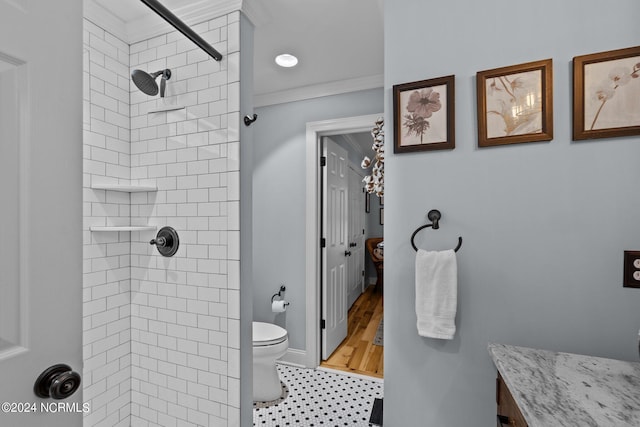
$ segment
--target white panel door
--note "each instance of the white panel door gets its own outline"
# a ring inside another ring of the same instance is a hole
[[[326,165],[323,169],[323,233],[326,243],[323,253],[322,313],[325,323],[325,327],[322,332],[322,357],[325,361],[347,336],[347,298],[348,220],[348,162],[347,151],[328,138],[324,138],[323,154],[326,159]]]
[[[0,309],[0,426],[41,427],[81,426],[83,410],[81,389],[65,400],[36,397],[33,384],[41,372],[53,365],[66,364],[75,372],[82,372],[81,324],[82,316],[82,3],[78,0],[60,2],[47,0],[0,0]],[[57,390],[64,393],[72,383],[68,374]]]
[[[364,237],[365,221],[364,196],[362,178],[358,173],[351,168],[349,168],[349,247],[350,256],[348,258],[348,290],[347,303],[349,308],[353,304],[363,291],[364,278],[363,274],[364,268]]]

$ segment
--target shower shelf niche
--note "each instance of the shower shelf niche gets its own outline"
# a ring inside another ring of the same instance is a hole
[[[148,111],[147,114],[157,113],[164,112],[180,110],[187,108],[185,106],[175,105],[166,105],[164,106],[158,107]]]
[[[118,232],[139,231],[150,231],[158,229],[156,226],[90,226],[90,231],[95,232]]]
[[[105,190],[123,192],[127,192],[131,193],[136,192],[154,192],[158,190],[157,186],[153,185],[141,185],[119,184],[95,184],[90,187],[93,189]]]
[[[156,185],[123,184],[122,184],[92,184],[91,189],[123,192],[127,193],[146,192],[154,192],[159,190]],[[149,231],[156,230],[157,226],[90,226],[89,229],[92,232],[120,232],[143,231]]]

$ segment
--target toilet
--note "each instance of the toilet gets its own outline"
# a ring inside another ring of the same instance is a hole
[[[259,402],[272,401],[280,398],[282,394],[282,389],[278,373],[276,367],[276,360],[284,355],[288,348],[288,335],[286,330],[276,325],[268,323],[254,321],[252,326],[253,334],[253,402]]]

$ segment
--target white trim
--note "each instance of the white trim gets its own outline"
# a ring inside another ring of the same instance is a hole
[[[264,5],[264,1],[260,0],[243,0],[242,5],[242,11],[255,27],[259,27],[264,25],[271,20],[271,14],[269,13]]]
[[[19,184],[20,195],[19,208],[19,230],[20,240],[18,249],[20,258],[19,264],[20,308],[20,348],[15,350],[14,355],[20,354],[28,350],[31,345],[31,324],[32,316],[30,302],[32,286],[31,275],[33,257],[31,255],[31,216],[31,205],[29,197],[31,193],[31,180],[34,175],[31,166],[32,137],[31,98],[31,76],[34,71],[31,66],[15,58],[18,69],[16,86],[18,90],[19,128]]]
[[[347,135],[343,135],[345,142],[360,154],[360,158],[364,158],[366,155],[363,150],[361,146],[358,144],[352,134],[345,134]],[[356,166],[360,167],[360,164]]]
[[[174,28],[151,11],[142,17],[125,22],[106,8],[92,0],[84,0],[84,17],[120,39],[129,45],[160,35],[174,31]],[[262,25],[268,21],[269,17],[265,7],[259,2],[255,0],[201,0],[172,10],[185,24],[192,26],[237,11],[242,11],[255,26]]]
[[[129,45],[127,29],[125,22],[120,19],[107,9],[93,0],[84,0],[83,4],[84,8],[83,16],[94,24],[118,38]]]
[[[320,220],[320,205],[319,201],[320,187],[320,170],[319,166],[320,148],[320,137],[325,136],[366,131],[371,130],[378,118],[384,114],[376,114],[306,123],[306,213],[305,240],[306,314],[306,368],[315,368],[319,366],[320,360],[320,269],[319,264]]]
[[[289,348],[285,354],[276,362],[303,368],[305,367],[305,363],[307,356],[307,352],[303,350]]]
[[[303,100],[346,93],[378,88],[382,88],[384,84],[383,74],[374,75],[306,86],[271,93],[254,95],[254,108]]]
[[[213,2],[209,0],[203,0],[170,11],[182,20],[187,26],[192,26],[242,9],[242,0],[226,0]],[[142,17],[126,23],[128,38],[128,42],[131,44],[173,31],[173,27],[163,20],[159,19],[155,13],[152,12]]]

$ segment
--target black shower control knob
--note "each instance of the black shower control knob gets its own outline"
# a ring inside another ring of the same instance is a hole
[[[50,398],[58,400],[66,398],[70,396],[79,388],[81,381],[80,375],[76,372],[72,371],[71,367],[65,364],[57,364],[48,368],[40,374],[34,385],[34,392],[38,397],[45,398]]]
[[[155,239],[150,240],[150,245],[156,245],[157,250],[162,256],[169,257],[173,256],[177,252],[179,245],[179,238],[176,230],[169,226],[165,226],[160,229],[157,234]]]

